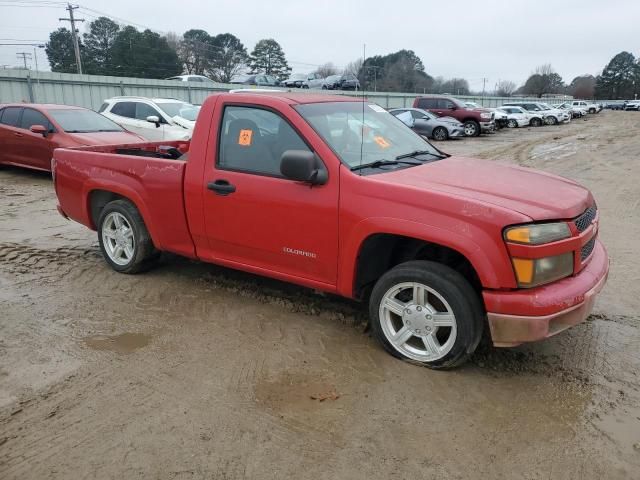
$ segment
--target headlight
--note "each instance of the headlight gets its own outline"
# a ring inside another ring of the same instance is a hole
[[[517,281],[519,287],[524,288],[529,288],[552,282],[568,276],[573,273],[574,262],[573,252],[568,252],[563,254],[555,256],[536,259],[530,259],[512,258],[512,262]]]
[[[481,112],[480,116],[481,116],[482,119],[490,119],[491,117],[491,113],[485,112]]]
[[[563,221],[558,223],[536,224],[511,227],[505,230],[504,235],[505,240],[510,242],[533,245],[538,245],[553,242],[571,237],[571,233],[568,224]]]

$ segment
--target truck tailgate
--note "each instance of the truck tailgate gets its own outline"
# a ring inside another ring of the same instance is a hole
[[[92,201],[99,197],[110,198],[108,192],[114,195],[126,198],[136,205],[142,216],[156,247],[190,257],[195,257],[195,249],[190,235],[184,208],[183,183],[186,161],[111,153],[116,149],[101,148],[55,149],[53,156],[52,167],[56,192],[61,210],[68,217],[93,229],[97,229],[97,214],[92,209]],[[117,146],[121,149],[127,146]]]

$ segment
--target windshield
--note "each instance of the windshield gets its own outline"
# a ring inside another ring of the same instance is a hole
[[[422,115],[432,120],[437,118],[436,115],[432,114],[432,113],[425,110],[419,109],[415,110],[420,113]]]
[[[345,164],[351,168],[383,160],[392,161],[397,157],[419,151],[423,151],[441,157],[440,153],[426,141],[381,107],[374,104],[365,103],[363,116],[363,102],[333,102],[329,103],[304,104],[294,107],[301,115],[327,143]]]
[[[303,74],[292,74],[289,78],[289,80],[303,80],[307,78],[307,76]]]
[[[331,81],[335,81],[340,79],[342,77],[339,75],[331,75],[326,78],[326,80]]]
[[[183,102],[165,102],[156,104],[170,117],[178,116],[186,120],[191,121],[195,121],[199,112],[199,108],[191,104]]]
[[[107,132],[119,132],[124,130],[123,128],[107,118],[91,110],[77,109],[63,109],[57,110],[48,110],[48,112],[65,132],[72,133]]]
[[[542,109],[545,110],[551,110],[551,108],[548,104],[544,103],[540,103],[542,104],[539,104]]]
[[[476,108],[482,108],[477,103],[473,102],[465,102],[465,104],[467,107]]]

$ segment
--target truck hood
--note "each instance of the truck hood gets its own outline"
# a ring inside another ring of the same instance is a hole
[[[398,185],[404,185],[423,190],[435,190],[512,210],[527,216],[534,220],[570,219],[576,217],[594,203],[590,191],[575,182],[565,178],[527,168],[505,165],[492,161],[461,157],[450,157],[417,167],[403,169],[375,176],[380,180]]]
[[[131,132],[125,131],[120,132],[98,132],[76,133],[69,133],[69,136],[75,141],[82,145],[92,146],[95,145],[113,145],[135,143],[147,141],[139,136]]]

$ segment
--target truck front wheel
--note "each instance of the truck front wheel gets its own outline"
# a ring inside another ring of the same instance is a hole
[[[473,137],[479,136],[481,131],[479,123],[473,120],[468,120],[463,123],[464,128],[464,132],[466,136]]]
[[[142,218],[136,207],[127,200],[116,200],[107,204],[101,212],[98,223],[98,236],[100,248],[107,263],[115,270],[122,273],[134,274],[151,268],[160,255],[155,248]]]
[[[482,335],[484,313],[478,296],[466,279],[458,272],[445,265],[428,261],[411,261],[396,266],[381,277],[373,288],[369,306],[372,334],[389,353],[401,359],[435,369],[453,368],[465,362],[476,349]]]

